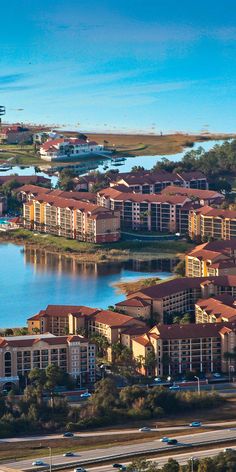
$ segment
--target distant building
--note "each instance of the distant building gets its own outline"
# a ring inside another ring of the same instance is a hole
[[[30,184],[35,185],[39,184],[44,185],[48,186],[47,187],[51,186],[51,180],[42,176],[35,175],[27,176],[22,176],[11,174],[13,175],[4,176],[0,175],[0,186],[6,183],[14,181],[22,185]],[[39,187],[42,188],[44,187]]]
[[[171,185],[162,190],[161,194],[164,195],[180,195],[185,196],[196,202],[197,201],[198,201],[200,206],[209,205],[221,205],[222,203],[225,199],[224,195],[218,192],[213,190],[209,190],[195,189],[175,186]]]
[[[204,206],[198,209],[191,209],[189,216],[189,235],[192,239],[199,238],[203,240],[206,238],[220,239],[225,240],[230,240],[236,237],[236,211],[232,210],[213,208],[209,206]]]
[[[14,385],[18,385],[20,377],[28,376],[29,373],[33,368],[46,369],[48,365],[56,365],[69,374],[78,382],[78,385],[85,385],[92,383],[96,380],[96,349],[95,345],[82,336],[54,336],[53,334],[47,333],[48,334],[22,336],[0,337],[0,388],[5,389],[10,389]]]
[[[223,275],[236,275],[236,238],[231,240],[218,240],[202,244],[197,246],[185,256],[186,267],[185,273],[187,277],[216,276]]]
[[[209,298],[205,299],[201,299],[196,302],[195,307],[195,315],[196,323],[204,323],[227,322],[236,322],[236,298],[226,294],[223,294],[218,296],[213,296]]]
[[[14,125],[6,127],[5,127],[0,130],[0,143],[13,144],[17,144],[30,143],[32,142],[32,138],[33,132],[30,130],[20,125]]]
[[[95,155],[104,154],[104,146],[97,143],[95,141],[83,140],[76,138],[63,138],[55,139],[46,141],[40,148],[40,158],[47,161],[74,160],[79,157],[85,157],[91,155]]]

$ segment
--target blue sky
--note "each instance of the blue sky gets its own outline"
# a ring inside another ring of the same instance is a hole
[[[235,0],[214,1],[210,0],[65,0],[11,0],[10,5],[5,1],[1,7],[0,75],[0,104],[6,105],[8,121],[25,121],[63,125],[67,128],[121,132],[200,131],[204,129],[228,132],[235,131],[236,117],[236,15]]]

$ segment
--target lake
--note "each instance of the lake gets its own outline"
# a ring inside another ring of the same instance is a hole
[[[219,140],[217,141],[213,140],[211,141],[199,142],[195,143],[193,148],[187,148],[183,151],[179,153],[170,155],[141,156],[132,157],[128,157],[122,162],[118,166],[114,165],[114,161],[107,159],[101,160],[101,158],[97,159],[83,159],[79,162],[78,160],[78,166],[82,169],[77,171],[78,175],[81,175],[85,173],[89,172],[89,170],[98,170],[102,172],[107,171],[111,169],[119,169],[120,172],[127,172],[131,171],[132,167],[136,165],[139,166],[143,166],[147,169],[151,169],[155,164],[158,161],[165,157],[173,161],[180,161],[186,152],[196,149],[200,146],[204,148],[206,152],[217,144],[219,145],[223,143],[223,140]],[[8,175],[12,174],[25,175],[34,175],[36,169],[32,166],[27,167],[19,166],[15,166],[9,170],[4,172],[0,171],[0,175]],[[53,185],[55,186],[58,180],[56,176],[52,176],[51,179]],[[49,175],[42,171],[36,174],[47,177]],[[45,166],[45,168],[48,166],[43,160],[41,167]],[[103,169],[105,165],[107,168]],[[73,162],[69,163],[73,165]]]
[[[156,276],[164,279],[171,275],[170,260],[157,260],[144,262],[136,261],[129,261],[121,263],[90,264],[86,263],[79,263],[74,259],[34,249],[26,249],[22,246],[15,245],[11,243],[0,243],[0,252],[1,269],[0,274],[0,328],[24,326],[27,318],[50,304],[56,304],[87,305],[92,307],[105,308],[125,298],[123,294],[118,294],[113,284],[119,282],[132,281],[136,279]]]

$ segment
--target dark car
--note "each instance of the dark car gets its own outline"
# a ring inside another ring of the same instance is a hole
[[[122,464],[116,463],[114,463],[113,465],[113,469],[114,468],[120,469],[122,466]]]
[[[63,438],[64,437],[68,438],[66,437],[72,437],[75,435],[71,432],[66,432],[63,434]]]
[[[174,445],[178,443],[177,439],[169,439],[167,442],[168,445]]]

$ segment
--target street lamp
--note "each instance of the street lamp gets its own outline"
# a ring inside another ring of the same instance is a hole
[[[195,379],[197,379],[198,387],[197,386],[198,390],[198,395],[200,395],[200,378],[198,376],[194,376]]]
[[[47,448],[49,451],[49,472],[52,472],[52,449],[49,445]]]
[[[191,457],[190,459],[191,467],[191,472],[194,472],[194,461],[197,459],[195,457]]]

